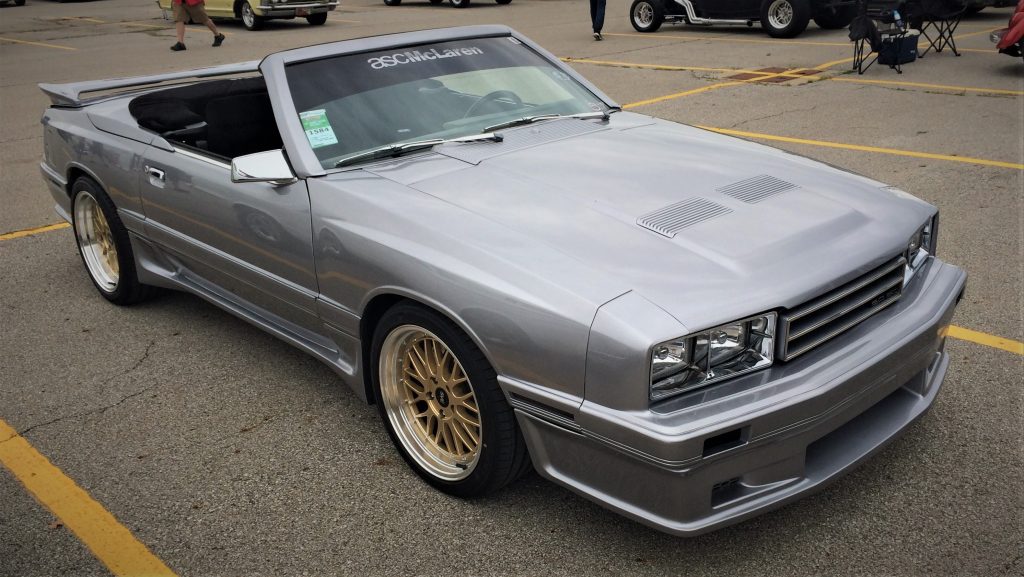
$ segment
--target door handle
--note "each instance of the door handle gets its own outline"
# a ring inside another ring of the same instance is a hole
[[[145,168],[145,172],[152,178],[161,181],[161,182],[165,180],[165,173],[164,171],[154,167],[147,166]]]

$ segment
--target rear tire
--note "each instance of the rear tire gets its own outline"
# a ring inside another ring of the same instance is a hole
[[[461,497],[476,497],[495,491],[520,477],[530,466],[529,457],[514,414],[497,383],[496,373],[470,338],[448,319],[433,310],[411,303],[400,303],[384,313],[373,334],[370,368],[376,405],[391,439],[406,462],[425,482],[446,493]]]
[[[630,21],[635,30],[639,32],[656,32],[664,21],[664,7],[661,0],[634,0],[630,8]]]
[[[103,297],[117,305],[129,305],[149,298],[155,291],[154,287],[140,283],[137,277],[133,252],[128,232],[119,217],[115,206],[109,197],[95,181],[84,176],[77,179],[72,186],[72,223],[79,252],[91,281]]]
[[[328,14],[325,12],[311,15],[305,18],[310,25],[317,26],[325,24],[328,18]]]
[[[401,4],[401,0],[384,0],[384,4],[388,6],[397,6]]]
[[[848,27],[856,14],[856,6],[842,6],[837,8],[825,8],[820,10],[813,18],[814,22],[822,29],[840,29]]]
[[[465,8],[469,6],[471,0],[450,0],[451,6],[457,8]]]
[[[510,4],[512,0],[495,0],[497,4],[504,5]]]
[[[761,9],[761,21],[763,29],[772,37],[781,38],[791,38],[797,36],[805,30],[810,20],[811,12],[809,0],[764,0]]]
[[[26,0],[14,0],[15,7],[16,6],[24,6],[26,2]]]

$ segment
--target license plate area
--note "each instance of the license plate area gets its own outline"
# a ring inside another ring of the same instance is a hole
[[[296,16],[302,17],[311,15],[311,9],[307,8],[297,8],[296,11]]]

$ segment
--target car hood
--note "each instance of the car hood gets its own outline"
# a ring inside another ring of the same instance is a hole
[[[451,157],[422,163],[406,162],[369,170],[484,218],[596,270],[611,288],[637,291],[693,331],[771,309],[794,306],[836,286],[900,254],[915,231],[935,209],[928,204],[878,183],[793,154],[703,130],[629,113],[617,113],[606,123],[566,119],[520,128],[532,136],[527,146],[521,139],[475,146],[469,153],[455,145],[439,147],[437,153]],[[566,131],[565,123],[585,123],[593,129]],[[522,251],[520,266],[530,267],[530,251]],[[659,224],[671,229],[667,235],[655,231]]]

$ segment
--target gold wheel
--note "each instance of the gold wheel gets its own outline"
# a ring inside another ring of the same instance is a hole
[[[448,346],[436,335],[416,325],[401,325],[392,330],[383,342],[379,361],[381,393],[386,414],[398,439],[411,457],[431,475],[447,481],[456,481],[466,478],[479,462],[482,434],[480,411],[472,384],[461,363]]]
[[[99,288],[105,292],[112,293],[117,290],[120,275],[118,253],[114,237],[106,217],[95,197],[84,190],[76,198],[74,212],[77,240],[88,270]]]

